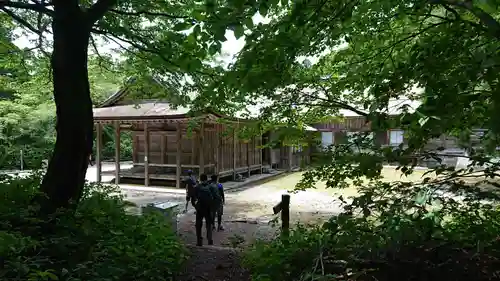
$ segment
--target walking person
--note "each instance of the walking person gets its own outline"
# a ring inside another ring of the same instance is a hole
[[[194,207],[194,191],[196,184],[197,186],[197,181],[193,174],[191,170],[188,170],[187,173],[188,176],[184,179],[184,183],[186,191],[186,199],[185,208],[184,212],[186,213],[187,211],[189,202],[191,201],[191,202]]]
[[[195,222],[197,241],[197,246],[202,246],[203,244],[202,232],[203,220],[205,220],[206,232],[208,243],[208,245],[213,245],[212,230],[213,217],[212,212],[213,207],[216,194],[213,191],[211,184],[208,180],[207,175],[203,174],[200,177],[200,183],[195,186],[194,193],[194,204],[196,211],[196,224]]]
[[[94,166],[95,163],[94,163],[93,159],[92,154],[89,154],[89,164],[90,166]]]
[[[215,218],[217,218],[217,231],[223,231],[224,229],[222,225],[223,205],[224,207],[225,201],[225,197],[224,192],[223,185],[219,182],[218,175],[212,175],[211,178],[212,188],[214,188],[216,193],[217,193],[215,200],[214,210],[212,211],[213,223],[213,228],[215,231]]]

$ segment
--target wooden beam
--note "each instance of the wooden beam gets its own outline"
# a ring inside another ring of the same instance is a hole
[[[145,186],[149,186],[149,163],[150,141],[150,137],[148,129],[148,124],[146,123],[144,123],[144,137],[145,141],[144,146],[144,151],[145,155],[144,158],[144,170]]]
[[[102,179],[102,161],[101,157],[102,145],[102,124],[97,123],[99,124],[96,124],[96,164],[97,172],[96,179],[98,183],[101,183]]]
[[[167,139],[165,135],[161,135],[160,137],[161,141],[160,146],[161,153],[160,160],[162,164],[164,164],[166,163],[165,160],[166,142],[166,138]]]
[[[119,184],[120,182],[120,142],[121,144],[120,137],[120,124],[117,122],[115,122],[115,184]]]
[[[204,159],[205,149],[204,130],[204,123],[201,123],[199,137],[199,167],[200,165],[199,171],[199,175],[204,174]]]
[[[181,167],[182,147],[182,133],[180,123],[177,123],[177,128],[176,143],[177,141],[176,150],[176,188],[181,188],[181,176],[182,172]]]

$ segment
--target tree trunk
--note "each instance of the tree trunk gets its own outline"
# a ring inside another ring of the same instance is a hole
[[[71,203],[77,203],[82,195],[89,156],[92,148],[93,134],[93,117],[87,69],[88,45],[90,38],[90,26],[86,23],[84,15],[77,5],[55,5],[55,14],[52,25],[54,43],[51,61],[54,90],[53,93],[56,106],[57,120],[56,128],[57,136],[55,147],[40,189],[48,198],[42,206],[46,212],[51,212],[58,208],[69,207]]]

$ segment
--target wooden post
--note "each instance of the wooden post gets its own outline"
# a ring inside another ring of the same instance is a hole
[[[115,122],[115,169],[115,184],[119,185],[120,181],[120,134],[120,124],[119,122]]]
[[[250,159],[250,148],[251,144],[250,141],[247,141],[246,148],[246,157],[247,173],[247,178],[249,178],[251,173],[250,164],[251,166]]]
[[[132,137],[132,149],[133,149],[132,153],[132,157],[133,163],[138,163],[138,154],[137,156],[138,150],[138,137],[135,132],[133,132]]]
[[[262,174],[263,159],[262,155],[263,151],[262,147],[263,145],[263,137],[261,133],[259,143],[259,156],[258,156],[260,168],[260,173]]]
[[[144,170],[145,182],[145,186],[149,186],[149,164],[150,138],[148,127],[148,123],[144,123],[144,137],[145,141],[144,146]]]
[[[223,125],[220,125],[220,133],[219,131],[221,147],[220,152],[219,158],[220,160],[220,168],[219,173],[224,171],[225,163],[224,159],[226,154],[225,151],[226,145],[225,138],[223,132],[224,129]]]
[[[181,128],[180,123],[177,123],[176,142],[177,142],[176,151],[176,188],[181,188],[181,173],[182,175],[181,167],[182,147],[182,132]]]
[[[102,179],[102,162],[101,158],[102,144],[102,124],[98,123],[96,125],[96,166],[97,172],[96,179],[98,183],[101,183]]]
[[[288,170],[291,171],[292,171],[293,164],[292,162],[293,152],[293,148],[294,147],[290,146],[288,148],[288,166],[289,166]]]
[[[160,137],[161,138],[160,142],[161,158],[160,160],[162,164],[165,164],[166,148],[166,142],[167,138],[166,136],[162,134]]]
[[[204,174],[204,151],[205,153],[204,144],[204,123],[202,123],[200,128],[199,139],[199,175]]]
[[[233,180],[236,180],[236,165],[237,161],[236,157],[237,147],[237,138],[236,129],[234,129],[233,134],[233,160],[232,164],[233,172]]]
[[[274,206],[273,209],[274,214],[281,212],[282,230],[282,237],[287,237],[289,236],[290,214],[290,195],[288,194],[283,194],[282,197],[281,202]]]
[[[218,125],[217,123],[215,127],[216,129],[216,136],[215,134],[216,141],[215,139],[216,145],[216,173],[218,176],[222,170],[222,157],[221,153],[222,149],[222,136],[219,123]]]

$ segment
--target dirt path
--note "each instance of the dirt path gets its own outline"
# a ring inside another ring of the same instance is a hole
[[[206,246],[200,247],[196,247],[195,218],[192,207],[188,213],[180,216],[178,222],[178,233],[191,251],[191,256],[183,273],[179,276],[178,281],[246,281],[251,279],[249,273],[241,267],[241,251],[237,250],[249,245],[257,239],[272,239],[278,231],[268,223],[275,218],[272,209],[281,199],[281,195],[294,186],[294,182],[301,177],[292,175],[242,190],[227,192],[223,218],[225,230],[221,232],[214,232],[214,247]],[[292,226],[295,222],[313,223],[327,219],[333,214],[339,212],[341,208],[331,195],[314,190],[310,190],[291,195],[291,208],[290,213]],[[179,209],[184,208],[185,198],[183,193],[175,194],[148,192],[140,192],[126,191],[127,199],[139,204],[170,201],[180,203]]]
[[[186,243],[191,253],[191,256],[182,274],[179,278],[180,281],[204,280],[217,281],[251,281],[249,272],[241,266],[241,261],[242,257],[241,250],[257,239],[271,239],[275,233],[275,229],[266,224],[259,224],[254,221],[245,222],[225,222],[225,231],[213,232],[214,246],[210,246],[206,245],[207,241],[204,238],[204,246],[200,247],[195,246],[196,242],[195,227],[194,229],[195,219],[194,214],[188,214],[180,218],[178,228],[178,232],[180,236]]]

